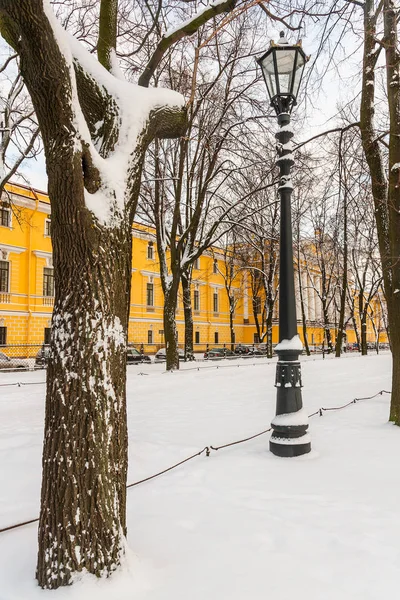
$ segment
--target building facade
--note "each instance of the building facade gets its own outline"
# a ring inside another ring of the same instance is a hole
[[[51,209],[48,196],[43,192],[18,184],[8,184],[0,205],[0,346],[35,346],[49,341],[54,294],[51,235]],[[136,345],[144,345],[148,353],[165,345],[163,326],[163,299],[157,255],[155,231],[136,222],[132,230],[133,251],[131,300],[128,341]],[[228,294],[225,287],[225,264],[223,251],[214,247],[198,259],[193,269],[192,300],[195,350],[201,351],[207,346],[229,345],[231,341]],[[254,304],[252,300],[248,272],[244,268],[239,270],[233,285],[235,304],[233,323],[236,343],[251,344],[258,342],[253,313]],[[306,308],[309,325],[308,335],[310,344],[321,345],[324,335],[320,320],[320,307],[315,289],[304,280],[304,288],[308,292]],[[180,293],[176,315],[178,342],[184,343],[184,315],[182,297]],[[277,303],[272,334],[274,344],[278,342]],[[354,331],[348,330],[348,341],[355,341]],[[302,329],[299,319],[299,333],[302,338]],[[318,286],[318,278],[316,274],[314,284]],[[300,320],[300,307],[298,301],[298,317]],[[263,298],[256,305],[260,306]]]

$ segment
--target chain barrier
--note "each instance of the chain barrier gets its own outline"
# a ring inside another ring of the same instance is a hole
[[[272,427],[270,428],[246,438],[232,442],[219,446],[205,446],[202,450],[163,470],[150,476],[127,485],[127,489],[131,488],[158,477],[205,453],[208,458],[211,450],[216,451],[242,443],[246,442],[261,436],[271,431]],[[349,406],[358,402],[372,399],[380,395],[387,394],[391,394],[391,392],[386,390],[381,390],[372,396],[356,398],[345,404],[337,407],[322,407],[308,416],[310,418],[318,415],[323,417],[323,412],[330,411],[341,410]],[[38,522],[39,518],[34,519],[12,525],[0,529],[0,533],[15,529],[32,523]]]

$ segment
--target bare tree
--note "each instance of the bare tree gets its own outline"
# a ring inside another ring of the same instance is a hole
[[[19,66],[19,59],[17,53],[11,53],[3,62],[0,68],[0,197],[3,193],[5,185],[14,175],[19,174],[19,169],[24,161],[35,157],[41,151],[38,139],[39,130],[33,107],[23,82]]]
[[[220,38],[210,35],[209,31],[198,32],[193,48],[186,47],[183,55],[178,56],[179,68],[172,62],[168,67],[168,78],[178,81],[182,91],[191,90],[187,136],[175,144],[163,145],[155,142],[153,160],[149,162],[142,191],[143,202],[142,217],[155,226],[162,287],[164,295],[164,329],[166,342],[167,370],[179,368],[175,314],[180,282],[183,287],[186,324],[185,345],[189,353],[192,346],[192,323],[190,307],[190,288],[193,263],[227,231],[245,217],[236,217],[248,199],[266,186],[262,179],[248,180],[246,189],[237,194],[233,189],[239,179],[244,180],[245,174],[251,164],[265,158],[249,150],[251,125],[257,122],[254,112],[257,99],[253,90],[261,75],[256,70],[253,57],[255,40],[248,35],[249,23],[255,17],[245,13],[228,26],[226,35]],[[192,77],[188,77],[186,61],[191,54],[195,57],[195,67]]]
[[[362,75],[362,88],[360,114],[360,123],[362,142],[371,179],[380,256],[382,263],[383,282],[387,304],[390,339],[393,356],[391,405],[389,420],[400,426],[400,243],[400,163],[400,53],[399,46],[398,9],[393,0],[383,0],[379,3],[372,0],[366,0],[362,3],[358,3],[359,10],[363,10],[364,26],[364,47]],[[386,101],[385,111],[388,123],[385,145],[381,145],[383,134],[377,131],[375,113],[375,107],[377,99],[376,84],[376,74],[379,56],[383,53],[386,69]],[[383,36],[380,34],[383,26]]]
[[[182,96],[172,91],[138,87],[112,75],[117,39],[118,0],[102,0],[100,7],[99,35],[97,49],[100,62],[60,26],[47,0],[0,0],[0,26],[2,35],[20,57],[21,71],[35,109],[44,145],[52,212],[52,238],[55,279],[55,300],[52,321],[51,359],[47,375],[46,412],[37,578],[42,587],[53,588],[69,584],[73,573],[84,569],[99,576],[111,574],[118,566],[124,551],[126,528],[127,430],[126,425],[126,343],[131,281],[131,228],[139,193],[140,179],[146,148],[153,139],[184,135],[186,127],[186,113]],[[141,85],[147,85],[165,53],[176,41],[194,32],[205,22],[234,7],[234,1],[212,5],[183,26],[164,36],[141,77]]]

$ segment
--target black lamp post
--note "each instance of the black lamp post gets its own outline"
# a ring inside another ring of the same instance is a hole
[[[275,350],[278,355],[275,386],[277,390],[276,415],[271,424],[273,431],[270,441],[270,449],[273,454],[284,457],[298,456],[310,452],[311,448],[310,436],[307,432],[308,420],[302,405],[301,387],[302,387],[299,357],[302,347],[297,331],[296,302],[295,296],[291,215],[291,195],[293,188],[290,176],[291,167],[294,163],[292,152],[292,141],[293,134],[290,124],[290,114],[295,104],[305,64],[308,59],[301,47],[301,43],[289,45],[281,31],[279,44],[272,42],[269,50],[257,61],[261,66],[271,103],[276,111],[280,128],[276,135],[278,156],[277,163],[280,169],[280,179],[279,188],[281,213],[280,226],[279,316],[279,343]]]

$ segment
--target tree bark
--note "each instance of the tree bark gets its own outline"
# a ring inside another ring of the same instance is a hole
[[[327,345],[328,349],[328,353],[332,353],[333,351],[333,347],[330,326],[328,308],[326,300],[324,295],[322,302],[322,309],[324,321],[324,328]]]
[[[47,376],[46,409],[37,578],[41,587],[54,588],[69,583],[71,574],[84,569],[98,576],[108,575],[117,568],[124,550],[126,530],[127,431],[125,395],[126,389],[126,337],[129,309],[131,262],[131,242],[130,227],[112,231],[102,231],[91,240],[93,223],[85,212],[71,211],[68,216],[57,213],[52,217],[53,256],[56,285],[55,302],[52,320],[51,356]]]
[[[273,355],[272,338],[272,333],[273,311],[273,303],[271,308],[270,306],[267,311],[266,326],[266,335],[267,353],[267,357],[272,359]]]
[[[308,341],[307,322],[305,310],[302,281],[300,267],[300,258],[298,255],[298,275],[299,287],[300,301],[302,320],[302,326],[304,342],[306,352],[307,356],[311,355]]]
[[[164,325],[164,332],[166,344],[166,370],[178,370],[179,368],[178,340],[175,313],[177,304],[178,283],[174,282],[171,282],[164,291],[164,307],[163,311]]]
[[[132,151],[126,189],[126,205],[120,208],[114,225],[103,226],[86,206],[86,196],[100,189],[101,178],[92,161],[88,143],[82,139],[77,122],[78,103],[72,65],[67,62],[41,0],[0,1],[0,29],[20,55],[21,72],[31,96],[39,123],[45,151],[49,193],[52,211],[52,240],[55,281],[55,302],[52,320],[51,358],[47,375],[41,506],[39,524],[39,548],[36,574],[40,587],[54,588],[71,583],[72,574],[85,570],[98,576],[107,576],[117,568],[125,548],[126,518],[127,430],[126,417],[126,343],[131,281],[131,227],[139,191],[141,168],[146,148],[152,137],[161,135],[164,127],[172,134],[181,135],[185,125],[173,133],[174,116],[170,109],[163,115],[163,107],[150,113],[148,122]],[[107,94],[76,65],[77,85],[86,86],[86,100],[79,106],[84,111],[108,111]],[[111,135],[104,134],[101,158],[106,158],[118,135],[115,125]],[[88,117],[87,126],[92,130],[92,121]],[[112,198],[115,190],[106,188]]]
[[[385,284],[388,309],[390,336],[393,360],[392,365],[392,391],[390,413],[389,419],[400,427],[400,287],[400,266],[399,262],[400,250],[400,56],[398,30],[398,8],[392,0],[384,0],[384,35],[385,43],[387,90],[390,124],[389,147],[389,177],[388,196],[390,255],[390,280],[391,285],[390,290]]]
[[[183,294],[184,317],[185,325],[185,336],[184,340],[185,346],[185,360],[194,360],[193,337],[193,314],[192,309],[191,286],[191,273],[183,273],[181,277],[182,290]]]
[[[345,319],[346,297],[348,278],[348,233],[347,222],[348,218],[347,201],[347,190],[344,191],[343,206],[343,256],[342,279],[342,284],[340,296],[340,305],[338,329],[336,341],[335,356],[340,358],[342,350],[343,340],[345,336]],[[339,167],[340,171],[339,175],[340,179],[340,183],[342,183],[341,164],[342,138],[341,136],[339,147],[339,160],[340,162]]]
[[[373,0],[366,0],[364,6],[364,42],[363,75],[360,115],[360,126],[363,146],[370,173],[374,203],[385,296],[387,305],[392,355],[392,393],[389,420],[400,426],[400,295],[397,291],[400,287],[400,266],[397,258],[400,254],[400,168],[395,168],[400,162],[400,54],[398,48],[398,29],[396,9],[392,0],[386,0],[378,6],[380,11],[383,7],[384,41],[382,45],[385,49],[387,82],[386,87],[388,101],[390,129],[389,140],[389,183],[387,183],[382,155],[374,124],[375,78],[375,70],[379,51],[377,47],[377,16]]]

